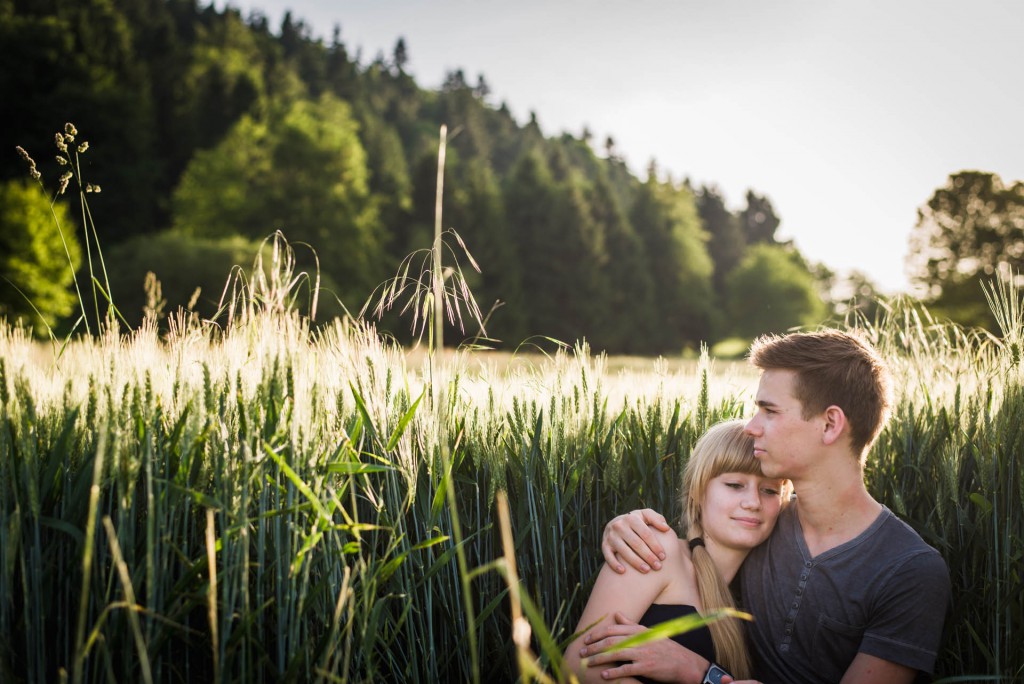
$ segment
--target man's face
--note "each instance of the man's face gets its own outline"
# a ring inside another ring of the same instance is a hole
[[[821,444],[821,421],[814,417],[809,420],[803,420],[801,403],[794,395],[796,372],[782,369],[763,370],[756,396],[757,412],[745,427],[745,432],[754,438],[754,453],[761,463],[762,471],[766,477],[799,479],[807,467],[813,464],[814,447]]]

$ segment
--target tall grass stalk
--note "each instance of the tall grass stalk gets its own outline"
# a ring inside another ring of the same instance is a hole
[[[206,547],[209,581],[208,602],[212,663],[214,676],[213,680],[214,684],[218,684],[221,680],[220,659],[220,648],[217,603],[216,559],[215,522],[215,517],[213,509],[206,509]]]
[[[516,556],[510,521],[508,500],[504,491],[499,491],[497,497],[497,508],[502,545],[502,556],[498,566],[501,570],[508,587],[510,610],[512,624],[511,633],[516,652],[518,671],[527,681],[536,680],[545,684],[555,681],[540,666],[532,651],[531,639],[532,629],[530,623],[523,614],[524,598],[520,591],[520,581],[515,560]],[[540,629],[544,629],[542,622]]]
[[[73,673],[73,681],[78,684],[83,680],[83,664],[86,656],[85,633],[88,616],[89,602],[92,592],[93,551],[99,500],[107,432],[100,432],[93,460],[92,482],[89,490],[87,515],[84,533],[84,541],[81,558],[82,580],[76,626]]]
[[[435,208],[434,239],[429,250],[418,250],[404,258],[395,275],[383,284],[375,295],[368,298],[359,315],[360,320],[370,311],[379,318],[405,296],[406,300],[401,309],[401,314],[410,314],[412,332],[420,342],[425,331],[427,335],[428,360],[432,363],[434,352],[444,348],[444,323],[446,316],[449,323],[465,333],[465,322],[462,309],[466,307],[466,317],[480,327],[477,337],[486,336],[484,317],[468,285],[454,248],[445,242],[444,238],[449,232],[472,268],[479,272],[479,267],[456,230],[442,231],[443,186],[447,139],[447,125],[440,127]],[[452,254],[452,266],[443,266],[443,256],[445,248]],[[410,270],[418,258],[420,262],[419,273],[414,277],[410,277]]]
[[[430,349],[444,349],[444,342],[443,317],[440,313],[443,300],[443,283],[444,273],[442,267],[442,219],[444,172],[447,137],[447,125],[440,126],[436,189],[433,253],[433,340]]]
[[[152,684],[153,680],[149,661],[147,644],[143,636],[137,613],[138,606],[135,596],[130,576],[122,555],[116,532],[109,516],[104,516],[103,525],[106,532],[113,563],[117,571],[125,598],[124,603],[131,628],[131,633],[134,638],[141,678],[146,684]]]

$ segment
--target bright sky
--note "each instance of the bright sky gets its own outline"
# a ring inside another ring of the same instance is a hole
[[[779,237],[794,240],[805,256],[840,272],[855,268],[866,273],[884,293],[909,290],[904,264],[917,210],[952,173],[969,168],[995,172],[1005,181],[1024,180],[1024,4],[1016,0],[772,0],[630,0],[521,0],[516,3],[480,0],[217,0],[216,5],[263,11],[276,32],[286,8],[328,42],[336,23],[350,52],[361,49],[364,64],[381,52],[389,58],[397,38],[405,37],[410,71],[422,87],[438,88],[447,71],[462,68],[470,84],[484,74],[495,106],[504,101],[522,124],[533,110],[546,136],[592,130],[597,148],[611,134],[621,155],[641,179],[651,158],[674,179],[718,186],[733,209],[742,208],[747,188],[769,197],[782,220]]]

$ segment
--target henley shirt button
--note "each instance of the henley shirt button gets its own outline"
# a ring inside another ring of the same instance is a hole
[[[808,562],[805,562],[805,567],[809,568],[812,567],[812,563],[810,561],[806,561]]]

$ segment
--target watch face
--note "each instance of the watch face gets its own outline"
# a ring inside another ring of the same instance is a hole
[[[727,675],[727,672],[715,664],[712,664],[705,676],[703,684],[721,684],[722,678],[723,676]]]

